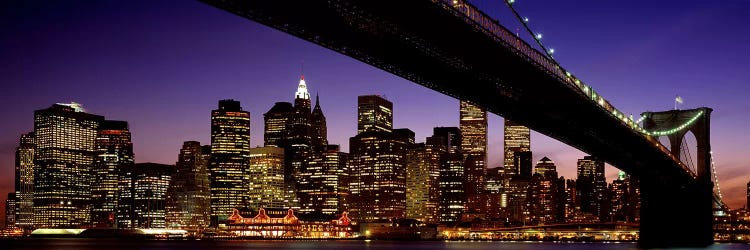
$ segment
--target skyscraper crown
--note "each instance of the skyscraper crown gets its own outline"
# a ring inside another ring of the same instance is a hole
[[[295,99],[310,99],[309,94],[307,90],[306,84],[304,79],[304,75],[301,75],[301,76],[296,93],[295,94]]]

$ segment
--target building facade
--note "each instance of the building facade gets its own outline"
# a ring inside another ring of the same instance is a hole
[[[299,187],[301,210],[302,213],[335,215],[347,210],[349,192],[348,187],[349,174],[348,163],[349,153],[341,152],[338,145],[326,145],[325,148],[318,150],[311,158],[305,169],[301,173]]]
[[[519,152],[525,152],[530,151],[530,131],[527,127],[507,119],[505,119],[504,124],[504,174],[509,177],[511,176],[518,175],[520,171],[514,163],[514,153]]]
[[[267,208],[280,209],[286,207],[284,192],[285,188],[284,183],[284,149],[277,147],[257,147],[250,149],[250,158],[248,200],[248,208],[252,211],[256,211],[261,208]]]
[[[358,134],[361,133],[371,131],[376,131],[391,132],[393,127],[393,103],[378,95],[358,96]]]
[[[210,149],[206,149],[209,153],[208,155],[205,154],[203,145],[196,141],[185,141],[181,147],[175,167],[175,171],[168,189],[166,224],[168,228],[177,229],[181,229],[189,231],[201,231],[210,225],[210,183],[208,175],[208,161],[210,157]]]
[[[250,143],[250,114],[242,109],[240,102],[232,100],[220,100],[218,109],[211,111],[211,155],[209,163],[211,202],[211,215],[212,223],[216,223],[230,214],[234,209],[247,210],[246,203],[248,184],[248,175]]]
[[[460,101],[460,118],[461,146],[464,160],[465,184],[465,192],[467,199],[467,211],[472,212],[478,212],[482,213],[486,212],[485,189],[487,152],[487,112],[480,107],[476,106],[464,101]]]
[[[91,204],[91,170],[96,154],[95,141],[99,124],[105,119],[101,116],[86,113],[77,102],[69,104],[55,104],[49,108],[35,111],[34,130],[35,139],[34,160],[34,228],[83,228],[90,226]]]
[[[15,161],[15,191],[17,199],[16,220],[15,225],[20,228],[29,229],[33,228],[33,218],[34,210],[33,206],[34,188],[34,153],[35,147],[33,131],[29,133],[22,134],[20,140],[20,145],[16,148]]]
[[[118,169],[122,167],[134,164],[134,159],[133,146],[130,133],[127,122],[123,121],[103,120],[98,128],[95,141],[96,155],[92,168],[91,176],[92,180],[91,188],[92,202],[92,208],[91,219],[93,227],[97,227],[110,228],[115,226],[115,214],[117,210]]]
[[[374,221],[393,218],[403,218],[406,214],[406,153],[409,147],[408,138],[402,138],[398,133],[374,131],[361,133],[350,139],[350,174],[351,180],[349,188],[351,195],[351,215],[358,221]]]
[[[590,156],[585,156],[584,158],[577,161],[577,181],[576,179],[578,198],[581,212],[590,214],[601,219],[608,216],[609,212],[604,210],[603,207],[607,185],[604,170],[604,162],[596,157]]]
[[[116,216],[117,228],[136,229],[158,229],[167,227],[166,220],[166,214],[167,194],[175,166],[155,163],[138,163],[133,165],[123,166],[118,169],[118,208]]]

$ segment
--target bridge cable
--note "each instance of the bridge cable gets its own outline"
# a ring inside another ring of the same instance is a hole
[[[689,145],[685,139],[683,138],[681,146],[681,152],[682,150],[681,158],[684,158],[687,163],[686,165],[695,173],[697,174],[697,168],[695,164],[694,164],[692,160],[692,156],[690,150]],[[682,160],[684,159],[679,159]]]

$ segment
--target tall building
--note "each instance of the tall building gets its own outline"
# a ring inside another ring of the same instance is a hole
[[[519,152],[525,152],[530,151],[530,129],[524,126],[507,119],[505,119],[504,124],[504,173],[508,176],[518,175],[520,171],[514,163],[514,153]]]
[[[747,184],[746,201],[746,207],[744,208],[749,209],[750,209],[750,180]]]
[[[577,186],[578,197],[580,204],[580,210],[584,213],[589,213],[594,216],[602,218],[606,216],[609,212],[602,209],[602,203],[605,195],[605,191],[607,187],[604,170],[604,162],[596,157],[586,156],[584,158],[577,161],[577,178],[576,182]]]
[[[403,136],[409,133],[402,133],[379,131],[362,132],[354,137],[350,138],[350,176],[351,180],[349,189],[351,193],[350,207],[351,215],[359,221],[367,222],[395,218],[403,218],[406,214],[406,153],[409,147],[410,138]]]
[[[220,100],[218,109],[211,111],[211,155],[209,163],[209,174],[211,197],[211,223],[215,224],[229,216],[234,208],[242,211],[246,210],[246,203],[248,184],[247,176],[249,163],[250,139],[250,114],[242,109],[240,102],[232,100]]]
[[[8,193],[7,196],[5,203],[5,228],[9,229],[16,228],[17,226],[17,220],[16,216],[17,212],[17,204],[18,200],[16,194],[17,193]]]
[[[470,212],[485,212],[486,208],[486,203],[483,198],[485,197],[484,190],[486,174],[487,144],[487,112],[481,108],[464,101],[460,101],[460,118],[461,146],[464,160],[465,174],[465,192],[467,199],[467,210]]]
[[[266,209],[268,208],[281,209],[286,207],[284,196],[284,149],[276,147],[258,147],[250,149],[250,167],[249,171],[248,208],[251,210],[256,211],[262,208]]]
[[[291,117],[294,111],[294,108],[292,104],[288,102],[276,102],[270,110],[264,114],[264,146],[270,146],[285,147],[289,144],[288,140],[290,139],[290,131]]]
[[[118,208],[116,221],[118,228],[127,228],[131,229],[146,228],[166,228],[166,214],[167,192],[175,166],[153,163],[136,163],[138,164],[129,165],[118,168]]]
[[[166,224],[168,228],[181,229],[191,231],[200,231],[210,225],[210,184],[208,174],[208,162],[210,155],[210,149],[205,149],[209,152],[208,157],[204,152],[204,148],[198,141],[185,141],[180,151],[173,175],[168,190]]]
[[[35,139],[34,160],[34,228],[81,228],[86,227],[90,224],[91,204],[91,170],[96,154],[95,141],[99,125],[104,117],[87,113],[76,103],[69,104],[54,104],[49,108],[35,111],[34,130]]]
[[[34,134],[32,132],[21,135],[20,144],[16,149],[15,160],[15,192],[17,197],[16,226],[22,228],[29,229],[33,227],[33,218],[34,210],[33,206],[34,184],[34,149],[35,151]]]
[[[565,183],[566,194],[565,213],[564,217],[566,222],[572,222],[577,214],[580,213],[580,204],[578,203],[576,187],[576,181],[571,179],[567,179]]]
[[[457,222],[461,217],[466,208],[466,189],[465,185],[466,180],[463,162],[461,131],[456,127],[437,127],[433,129],[433,135],[431,141],[436,141],[440,142],[442,147],[446,149],[444,153],[440,156],[440,162],[438,184],[440,194],[439,199],[438,218],[440,223],[450,223]]]
[[[300,196],[301,212],[312,214],[323,214],[334,215],[347,210],[347,199],[349,194],[348,187],[348,179],[349,175],[348,164],[348,153],[340,152],[338,145],[327,145],[324,149],[314,155],[300,174],[299,192]]]
[[[303,75],[300,79],[295,95],[293,111],[291,118],[291,137],[293,144],[302,144],[310,146],[312,141],[311,107],[311,101]]]
[[[92,206],[91,220],[94,227],[115,227],[115,215],[117,208],[118,172],[118,168],[129,165],[134,164],[134,160],[133,145],[131,139],[131,134],[128,127],[128,123],[124,121],[118,121],[106,120],[101,122],[97,132],[95,141],[96,155],[93,165],[91,174],[92,182],[91,186]]]
[[[388,132],[392,131],[393,125],[393,103],[377,95],[366,95],[364,96],[358,96],[358,134],[369,131],[381,131]]]
[[[610,216],[613,221],[627,221],[627,214],[629,203],[628,195],[629,197],[629,192],[627,176],[624,172],[620,171],[617,179],[613,180],[609,187],[611,198],[610,204],[611,204]]]
[[[312,132],[312,144],[314,148],[321,149],[328,144],[327,135],[327,128],[326,119],[320,106],[319,97],[316,95],[315,105],[312,112],[310,122],[311,120]]]
[[[524,151],[520,152],[513,152],[513,165],[512,170],[517,171],[513,175],[509,175],[509,177],[514,177],[531,178],[532,174],[532,156],[533,156],[531,151]]]
[[[528,199],[529,211],[531,219],[530,220],[533,225],[538,223],[547,224],[558,222],[558,208],[557,204],[560,202],[558,188],[558,176],[554,162],[545,156],[537,163],[528,191]]]
[[[407,188],[406,192],[407,198],[407,218],[415,219],[427,223],[438,223],[438,208],[440,199],[439,192],[440,158],[445,151],[440,137],[438,140],[431,139],[434,137],[428,137],[427,143],[421,143],[413,145],[407,152]]]

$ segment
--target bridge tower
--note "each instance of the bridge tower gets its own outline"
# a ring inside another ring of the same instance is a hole
[[[708,245],[713,243],[713,183],[711,178],[710,116],[712,108],[703,107],[689,110],[675,110],[659,112],[643,112],[643,128],[655,137],[666,136],[670,143],[670,150],[679,160],[682,149],[682,143],[688,131],[693,133],[697,143],[697,156],[696,177],[693,181],[676,185],[673,180],[666,176],[653,175],[646,173],[641,175],[641,211],[640,242],[643,247],[666,247]]]

